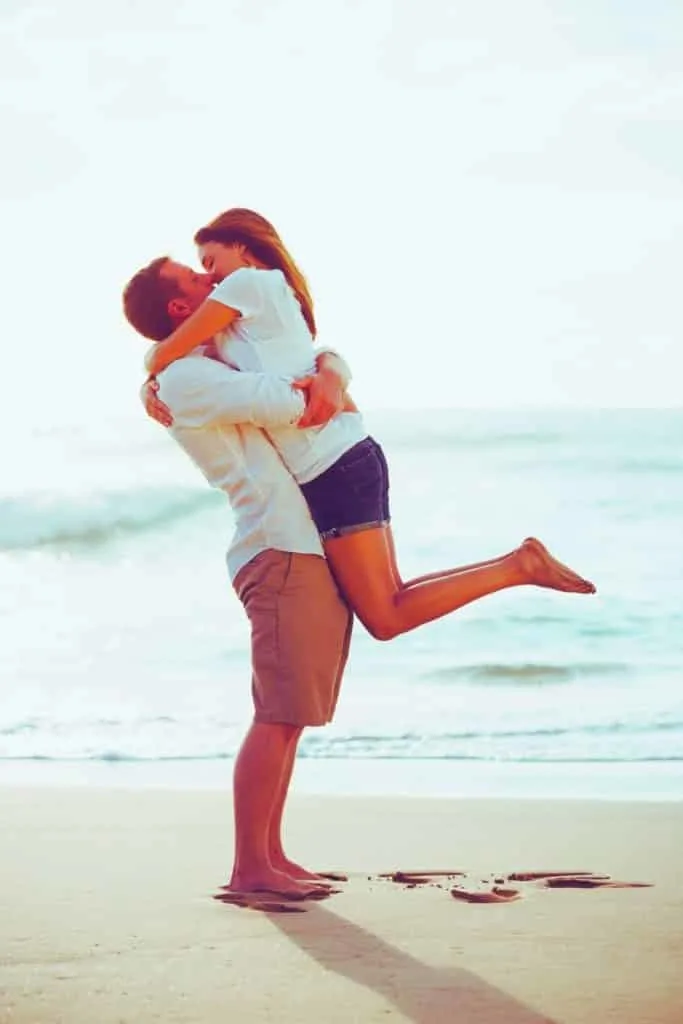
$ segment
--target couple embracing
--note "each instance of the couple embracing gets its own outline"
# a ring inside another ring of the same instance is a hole
[[[595,586],[555,559],[535,537],[497,557],[403,581],[398,566],[390,523],[388,466],[380,445],[366,432],[362,417],[349,395],[350,371],[340,354],[316,345],[315,309],[307,282],[273,225],[256,212],[235,207],[218,216],[194,235],[203,273],[160,256],[130,279],[124,291],[124,312],[132,327],[154,343],[145,360],[149,376],[142,390],[147,413],[167,427],[212,485],[224,491],[233,510],[235,530],[227,558],[229,575],[251,623],[254,717],[234,765],[235,852],[229,888],[233,893],[265,893],[287,898],[317,898],[330,891],[322,877],[288,858],[282,845],[282,818],[302,729],[327,724],[334,714],[355,616],[377,640],[389,640],[492,593],[528,584],[572,593],[595,593]]]

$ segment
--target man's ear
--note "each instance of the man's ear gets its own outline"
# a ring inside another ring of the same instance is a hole
[[[180,298],[173,298],[168,303],[167,309],[170,317],[173,319],[184,319],[189,315],[191,311],[186,301]]]

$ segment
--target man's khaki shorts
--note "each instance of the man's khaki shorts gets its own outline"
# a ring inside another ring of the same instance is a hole
[[[250,620],[252,641],[252,689],[256,722],[285,723],[304,727],[324,725],[332,719],[349,650],[352,624],[352,615],[340,594],[325,560],[320,556],[290,553],[270,549],[259,554],[240,570],[233,584]]]

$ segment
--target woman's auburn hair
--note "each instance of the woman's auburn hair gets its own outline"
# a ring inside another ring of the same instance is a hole
[[[213,242],[225,245],[244,245],[256,259],[270,269],[280,269],[300,304],[301,310],[312,336],[317,336],[312,298],[305,277],[291,256],[275,228],[268,220],[252,210],[241,208],[234,208],[222,213],[195,233],[194,242],[198,245]]]

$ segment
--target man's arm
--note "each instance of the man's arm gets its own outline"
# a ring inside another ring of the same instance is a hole
[[[163,373],[161,382],[147,381],[141,391],[141,399],[148,415],[167,428],[174,424],[173,412],[188,426],[203,426],[211,422],[239,423],[248,422],[260,427],[269,428],[286,425],[311,426],[324,424],[341,410],[356,410],[344,389],[351,377],[347,364],[336,352],[325,350],[316,355],[317,374],[308,379],[304,389],[293,389],[290,381],[269,375],[235,371],[215,359],[194,357],[179,361]]]
[[[268,429],[296,424],[304,410],[305,402],[301,392],[293,389],[290,382],[283,378],[264,374],[236,371],[217,361],[206,357],[190,357],[176,362],[160,375],[158,397],[170,409],[174,425],[197,428],[219,423],[232,424],[247,423]],[[149,404],[143,399],[146,409]]]
[[[301,428],[323,425],[340,411],[358,411],[346,390],[351,380],[351,371],[344,359],[334,350],[320,349],[316,355],[316,375],[299,382],[298,386],[302,386],[306,397],[306,410],[296,425]]]

